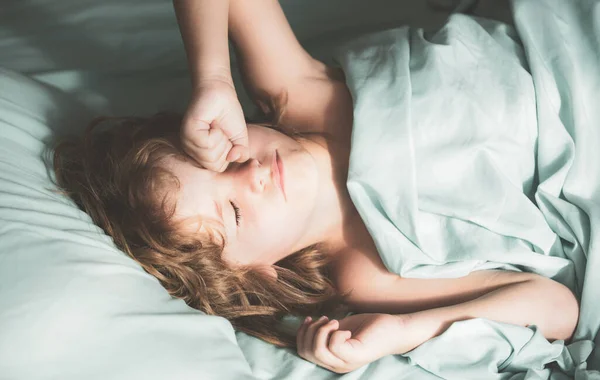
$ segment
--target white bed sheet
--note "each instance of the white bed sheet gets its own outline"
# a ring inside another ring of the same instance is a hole
[[[99,1],[89,0],[5,0],[0,7],[0,67],[18,71],[62,90],[89,109],[91,114],[119,115],[150,114],[160,110],[183,110],[189,95],[189,81],[183,47],[170,1],[158,0]],[[428,27],[441,23],[447,14],[432,11],[427,2],[418,0],[282,0],[281,3],[296,34],[309,51],[325,61],[330,61],[330,47],[337,45],[339,41],[361,33],[406,24]],[[279,349],[241,333],[236,333],[238,342],[255,376],[262,379],[327,379],[340,377],[299,358],[293,350]],[[409,366],[406,357],[390,356],[341,377],[347,379],[435,379],[439,378],[415,366]],[[477,10],[485,14],[497,13],[501,18],[507,14],[505,1],[482,0]],[[234,71],[234,78],[245,110],[250,113],[254,108],[240,85],[239,76]],[[453,3],[449,0],[435,2],[446,4]]]

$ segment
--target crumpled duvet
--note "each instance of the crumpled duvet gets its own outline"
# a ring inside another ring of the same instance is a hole
[[[343,70],[355,104],[350,166],[347,186],[354,203],[365,222],[387,269],[407,278],[460,277],[477,270],[498,269],[534,272],[554,279],[573,289],[581,303],[580,321],[573,341],[568,346],[562,341],[548,342],[534,326],[522,327],[478,318],[455,323],[444,333],[406,354],[411,363],[445,379],[597,379],[600,373],[587,369],[587,361],[599,355],[592,351],[600,323],[600,253],[597,248],[600,223],[600,2],[592,0],[513,0],[514,28],[499,22],[457,14],[452,15],[444,27],[434,33],[404,27],[366,35],[340,46],[334,60]]]

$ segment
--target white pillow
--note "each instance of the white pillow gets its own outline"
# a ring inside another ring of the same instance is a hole
[[[155,278],[146,273],[138,264],[116,248],[111,239],[66,197],[52,192],[55,187],[49,179],[50,167],[43,159],[47,144],[55,133],[81,131],[90,119],[85,110],[66,95],[16,73],[0,69],[0,379],[129,379],[237,379],[252,378],[250,369],[238,346],[231,326],[224,318],[208,316],[187,306],[183,301],[171,298]]]

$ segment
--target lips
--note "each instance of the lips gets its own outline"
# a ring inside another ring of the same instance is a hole
[[[275,183],[282,193],[286,202],[287,200],[285,191],[284,180],[284,169],[282,160],[276,149],[273,159],[272,167],[272,171],[274,175],[274,179]]]

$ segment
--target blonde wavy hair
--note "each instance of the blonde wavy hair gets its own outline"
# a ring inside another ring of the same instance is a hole
[[[167,154],[183,160],[190,159],[181,149],[179,134],[182,116],[172,113],[160,113],[150,117],[98,118],[90,124],[82,137],[63,138],[54,145],[53,164],[59,191],[67,195],[109,235],[120,249],[140,264],[146,272],[156,277],[172,296],[183,299],[188,305],[207,314],[226,317],[236,329],[281,347],[295,347],[295,332],[280,327],[284,316],[306,316],[329,315],[343,313],[345,309],[342,296],[338,293],[329,278],[329,259],[316,245],[292,254],[274,265],[277,274],[275,278],[251,267],[231,268],[221,258],[224,241],[218,230],[210,230],[208,234],[193,234],[182,232],[181,225],[173,221],[175,203],[168,197],[169,189],[180,186],[177,178],[159,164]],[[282,112],[276,112],[273,127],[281,130],[279,123]]]

